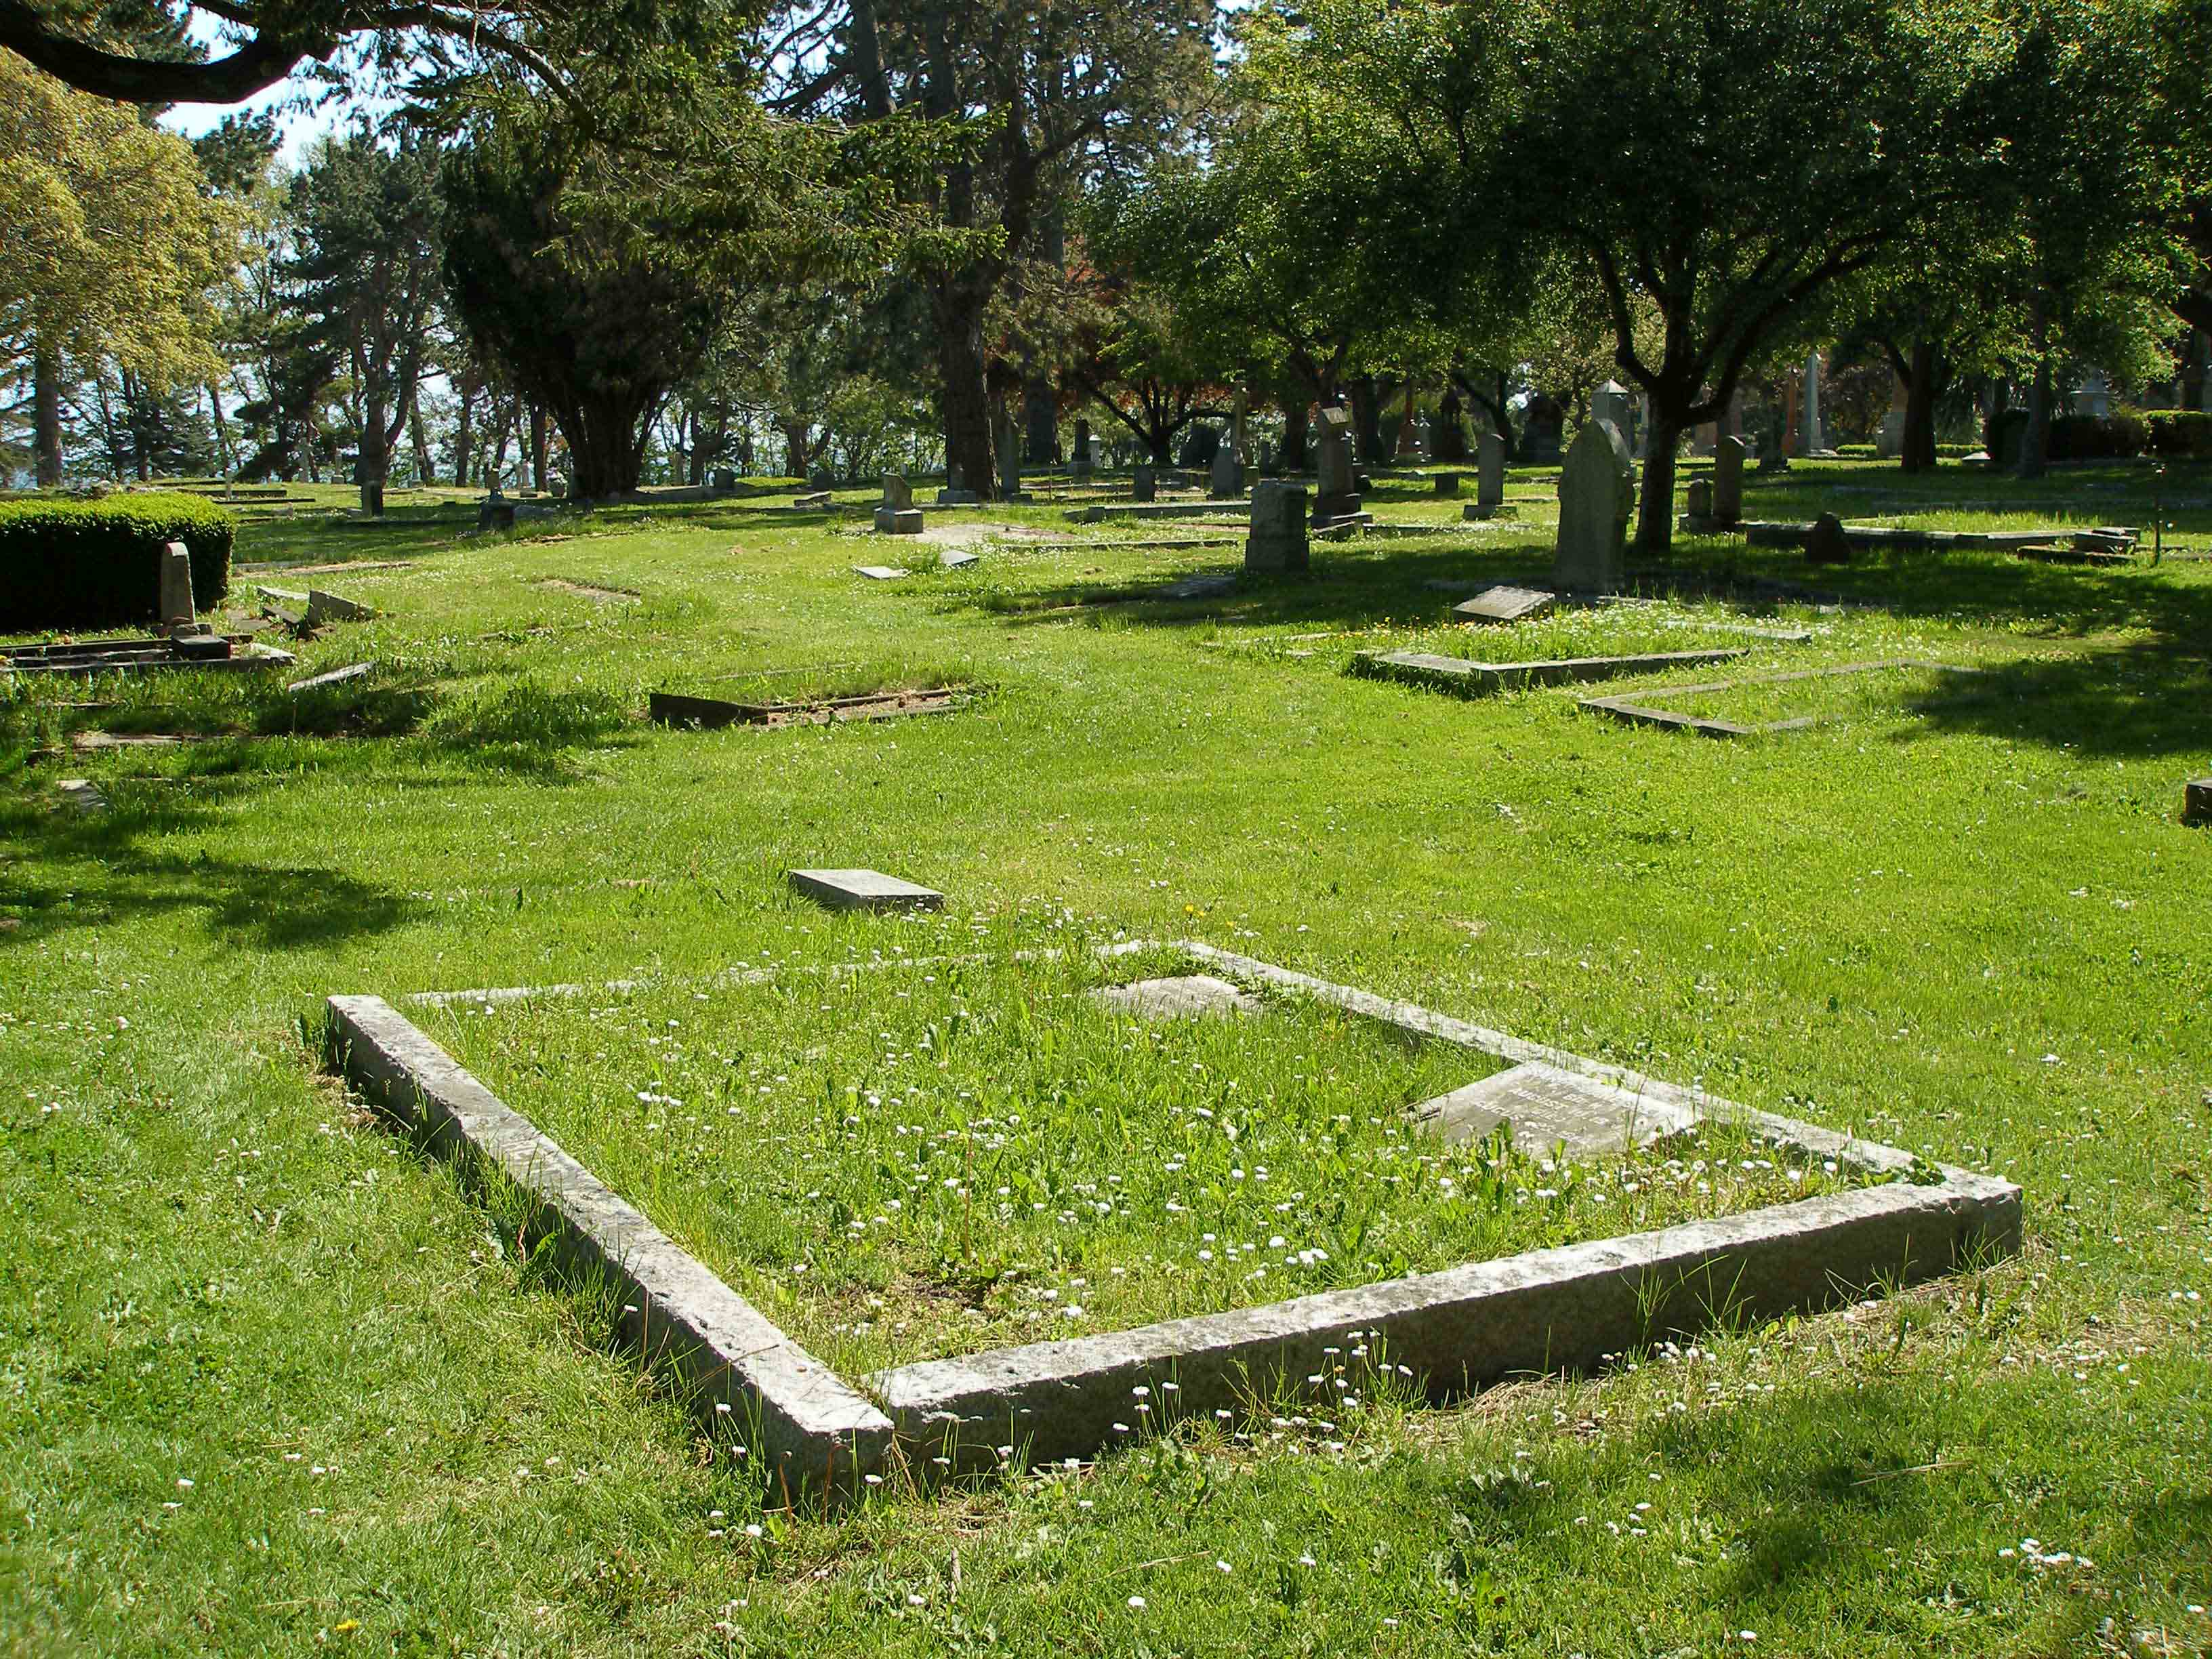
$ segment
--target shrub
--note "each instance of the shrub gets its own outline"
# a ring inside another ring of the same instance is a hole
[[[190,552],[195,608],[211,611],[227,595],[235,520],[228,510],[185,494],[111,495],[97,501],[35,500],[0,503],[0,631],[15,632],[116,628],[158,622],[160,563],[167,543],[181,540]]]
[[[2212,459],[2212,411],[2170,410],[2148,412],[2142,417],[2147,431],[2149,449],[2157,455]]]
[[[2124,458],[2142,454],[2148,441],[2144,421],[2138,416],[2124,413],[2104,416],[2054,416],[2050,423],[2047,459],[2054,461]],[[1988,453],[2002,465],[2015,463],[2029,418],[2026,409],[2010,407],[1991,419],[1985,428]]]

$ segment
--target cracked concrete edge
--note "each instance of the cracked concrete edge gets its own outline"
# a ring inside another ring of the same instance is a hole
[[[1413,1386],[1433,1395],[1467,1391],[1508,1377],[1583,1370],[1662,1338],[1833,1305],[1878,1285],[1913,1283],[2018,1246],[2021,1192],[2008,1183],[1978,1178],[1923,1186],[1902,1182],[1804,1200],[1743,1215],[1546,1250],[1230,1312],[896,1368],[866,1378],[920,1466],[966,1469],[1091,1455],[1196,1415],[1299,1411],[1326,1419],[1338,1415],[1344,1390],[1363,1395],[1402,1366]]]
[[[892,1452],[892,1426],[885,1415],[604,1184],[529,1120],[509,1108],[404,1017],[376,996],[338,996],[328,1000],[332,1058],[348,1081],[394,1119],[422,1134],[434,1153],[463,1164],[486,1166],[520,1188],[538,1212],[538,1221],[571,1262],[607,1273],[621,1293],[617,1334],[651,1361],[666,1362],[686,1385],[696,1409],[712,1425],[726,1406],[757,1473],[783,1494],[848,1488],[882,1469]]]

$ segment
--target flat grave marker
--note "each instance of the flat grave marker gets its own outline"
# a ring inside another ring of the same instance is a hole
[[[1553,609],[1558,596],[1550,591],[1498,584],[1453,607],[1454,614],[1471,623],[1512,623],[1543,614]]]
[[[872,580],[891,580],[905,577],[910,574],[905,568],[875,565],[858,565],[851,567],[855,574]]]
[[[944,909],[943,893],[873,870],[862,868],[792,869],[787,875],[793,888],[829,908],[883,911]]]
[[[1591,682],[1735,659],[1746,654],[1747,647],[1720,649],[1528,661],[1498,664],[1415,651],[1364,652],[1355,654],[1352,666],[1354,672],[1373,678],[1400,679],[1453,690],[1465,696],[1483,696],[1517,687]]]
[[[1585,1159],[1618,1153],[1692,1128],[1698,1114],[1680,1102],[1654,1100],[1537,1060],[1520,1065],[1409,1109],[1411,1116],[1455,1143],[1479,1140],[1507,1125],[1515,1148],[1532,1157],[1544,1157],[1562,1142],[1570,1158]]]
[[[1098,1002],[1147,1019],[1195,1018],[1249,1016],[1264,1012],[1261,1001],[1228,981],[1210,975],[1194,974],[1141,981],[1122,985],[1100,988],[1089,994]]]

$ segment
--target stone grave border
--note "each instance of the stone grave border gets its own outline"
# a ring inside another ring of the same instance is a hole
[[[1686,714],[1624,695],[1578,700],[1578,709],[1602,714],[1626,723],[1691,731],[1715,738],[1730,738],[1806,730],[1825,722],[1826,716],[1806,716],[1750,725]],[[1962,675],[1978,675],[1985,672],[1978,667],[1905,659],[1887,659],[1666,688],[1652,696],[1668,697],[1717,693],[1748,686],[1845,677],[1872,672],[1923,669]]]
[[[1305,1385],[1317,1405],[1396,1371],[1431,1397],[1466,1392],[1505,1377],[1585,1370],[1664,1337],[1825,1306],[1970,1267],[2021,1248],[2023,1194],[2016,1184],[1731,1103],[1618,1066],[1196,941],[1138,939],[1096,947],[1102,961],[1166,951],[1207,965],[1234,981],[1292,991],[1352,1013],[1517,1064],[1540,1062],[1703,1118],[1737,1121],[1766,1144],[1889,1178],[1885,1183],[1770,1206],[1747,1213],[1557,1248],[1220,1313],[900,1366],[866,1378],[866,1394],[837,1376],[377,996],[329,999],[328,1063],[435,1155],[478,1177],[514,1185],[561,1256],[605,1279],[622,1297],[617,1336],[647,1362],[669,1364],[708,1423],[734,1416],[753,1468],[788,1504],[803,1494],[848,1495],[903,1468],[921,1485],[948,1474],[1095,1455],[1132,1439],[1131,1422],[1162,1431],[1188,1418],[1256,1411]],[[738,970],[688,982],[721,986],[769,982],[786,972],[846,973],[1061,957],[1056,949]],[[629,990],[654,981],[418,993],[405,1000],[441,1008]],[[1363,1355],[1364,1369],[1339,1370],[1346,1352]]]
[[[1349,672],[1359,677],[1401,682],[1448,690],[1467,697],[1486,696],[1512,689],[1588,682],[1661,672],[1669,669],[1715,665],[1742,657],[1750,647],[1613,656],[1494,663],[1414,651],[1363,652],[1354,654]]]

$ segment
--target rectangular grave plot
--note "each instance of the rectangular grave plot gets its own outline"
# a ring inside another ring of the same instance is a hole
[[[496,1094],[531,1117],[799,1343],[848,1376],[1043,1338],[1083,1335],[1365,1285],[1388,1259],[1431,1272],[1649,1225],[1725,1215],[1838,1186],[1807,1161],[1772,1159],[1743,1132],[1659,1101],[1618,1108],[1625,1121],[1667,1121],[1682,1144],[1571,1146],[1571,1167],[1546,1167],[1560,1137],[1545,1133],[1508,1157],[1494,1134],[1451,1140],[1416,1119],[1421,1103],[1516,1077],[1498,1056],[1253,983],[1242,974],[1170,953],[1147,958],[932,965],[775,979],[699,994],[690,987],[452,1012],[434,1030]],[[1632,1096],[1614,1085],[1554,1079],[1595,1127]],[[1672,1173],[1696,1156],[1733,1172],[1708,1194]]]
[[[89,677],[101,673],[142,673],[186,670],[216,672],[247,672],[292,665],[293,654],[258,642],[251,634],[202,635],[182,649],[168,639],[158,637],[0,647],[0,665],[14,673]]]
[[[1867,716],[1885,717],[1905,714],[1909,698],[1940,694],[1947,701],[1957,694],[1945,689],[1956,678],[1966,694],[1971,696],[1975,667],[1900,659],[1886,659],[1666,688],[1659,690],[1582,700],[1578,707],[1626,723],[1727,739],[1802,731],[1842,720]],[[1917,677],[1922,684],[1918,694],[1898,682]]]
[[[1352,672],[1370,678],[1395,679],[1454,692],[1464,696],[1480,696],[1525,687],[1590,682],[1729,661],[1746,654],[1745,648],[1735,648],[1495,663],[1417,651],[1364,652],[1354,656]]]

